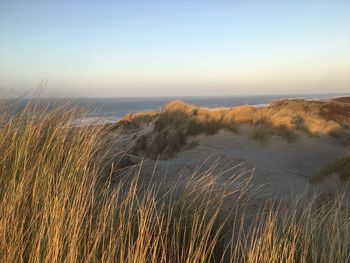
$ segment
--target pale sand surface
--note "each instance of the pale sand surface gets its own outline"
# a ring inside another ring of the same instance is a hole
[[[221,175],[220,183],[225,183],[231,175],[242,173],[246,177],[250,177],[251,193],[258,199],[292,199],[308,191],[310,195],[316,191],[329,192],[339,191],[343,185],[337,176],[319,183],[311,184],[309,180],[320,168],[339,157],[347,153],[347,149],[334,138],[330,136],[310,137],[304,133],[300,132],[296,141],[291,143],[278,136],[274,136],[265,142],[256,141],[249,138],[250,126],[240,126],[238,134],[227,131],[221,131],[215,135],[201,135],[194,138],[188,138],[188,142],[194,140],[199,144],[193,148],[184,150],[171,159],[167,160],[154,160],[144,159],[142,177],[147,180],[163,181],[165,186],[170,187],[177,182],[180,175],[184,178],[192,175],[195,170],[205,171],[214,165],[217,171],[227,171]],[[148,127],[125,137],[125,148],[131,147],[138,136],[152,131],[152,127]]]

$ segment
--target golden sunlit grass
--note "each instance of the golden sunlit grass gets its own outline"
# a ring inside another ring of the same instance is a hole
[[[38,112],[33,104],[18,116],[10,117],[3,108],[0,114],[0,147],[1,151],[0,172],[0,262],[192,262],[348,262],[350,254],[350,219],[349,212],[338,199],[326,204],[318,204],[315,200],[306,205],[297,204],[290,206],[281,204],[271,205],[261,204],[261,212],[254,217],[247,216],[245,208],[250,205],[246,195],[248,181],[241,175],[235,176],[225,184],[219,183],[220,173],[215,168],[202,172],[197,172],[168,191],[162,191],[161,183],[145,182],[142,177],[142,165],[131,167],[128,173],[116,171],[112,156],[115,145],[108,144],[105,136],[109,131],[100,126],[88,126],[74,127],[81,115],[74,109],[66,106]]]
[[[331,135],[344,141],[348,140],[350,136],[349,132],[350,120],[350,103],[339,101],[315,101],[293,100],[283,100],[281,101],[272,102],[270,106],[261,108],[245,106],[234,108],[221,108],[211,109],[198,107],[179,101],[174,101],[167,104],[162,112],[158,113],[140,113],[140,116],[136,115],[131,115],[122,120],[121,123],[126,123],[130,126],[135,126],[140,127],[147,119],[148,123],[154,121],[155,125],[154,134],[148,140],[143,139],[140,147],[149,157],[154,158],[160,157],[166,159],[172,157],[185,146],[187,137],[202,134],[214,134],[223,129],[238,133],[241,125],[245,124],[251,126],[249,138],[259,141],[267,141],[273,136],[278,136],[290,142],[297,140],[298,132],[303,132],[311,136],[327,135]]]
[[[135,129],[142,127],[142,125],[146,125],[153,121],[159,114],[158,112],[137,112],[135,113],[130,113],[123,117],[119,124],[123,126],[123,128],[132,129],[134,128]]]
[[[158,118],[156,128],[160,130],[164,127],[172,126],[182,128],[186,134],[193,135],[201,133],[206,133],[210,134],[224,128],[235,131],[238,125],[245,124],[260,125],[269,126],[271,135],[280,135],[280,129],[295,131],[296,130],[303,130],[313,134],[326,134],[341,129],[344,124],[349,125],[349,105],[336,102],[321,102],[297,100],[274,101],[269,107],[256,108],[256,107],[243,106],[235,108],[220,108],[214,109],[200,108],[186,104],[180,101],[175,101],[168,104]],[[337,107],[338,111],[333,110]]]

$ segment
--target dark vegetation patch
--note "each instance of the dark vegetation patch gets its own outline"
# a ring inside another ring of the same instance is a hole
[[[297,139],[297,135],[294,131],[283,125],[282,125],[278,127],[274,127],[270,124],[266,123],[267,124],[263,124],[255,125],[249,137],[251,139],[263,142],[268,142],[268,141],[272,135],[275,135],[284,138],[286,141],[291,143],[296,141]]]
[[[350,104],[350,97],[341,97],[333,99],[333,101],[339,102],[346,103]]]
[[[321,110],[321,114],[325,119],[337,121],[338,122],[349,127],[350,119],[350,104],[342,102],[331,101],[329,102],[324,104]]]
[[[337,159],[334,161],[328,164],[322,168],[320,170],[316,175],[312,177],[312,181],[319,181],[329,176],[334,173],[338,175],[342,181],[346,181],[350,179],[350,156],[346,156]]]

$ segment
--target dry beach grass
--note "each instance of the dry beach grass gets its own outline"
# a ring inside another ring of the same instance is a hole
[[[252,127],[250,138],[259,141],[267,141],[273,136],[279,136],[290,142],[296,141],[299,132],[307,133],[310,136],[316,136],[329,135],[339,138],[344,144],[350,142],[350,135],[349,131],[350,121],[350,104],[344,99],[322,101],[286,100],[272,102],[269,106],[260,108],[256,107],[243,106],[234,108],[221,108],[211,109],[198,107],[179,101],[173,101],[166,105],[162,112],[158,113],[154,112],[147,113],[147,112],[128,115],[120,121],[119,125],[130,127],[141,127],[146,123],[154,122],[154,130],[151,136],[140,138],[140,143],[137,147],[144,150],[150,158],[157,158],[159,154],[164,159],[172,157],[184,147],[188,137],[204,134],[212,135],[223,129],[238,133],[241,125],[249,125]]]
[[[113,158],[117,146],[107,141],[109,129],[99,126],[72,127],[72,123],[82,116],[77,109],[61,106],[38,113],[33,105],[26,108],[21,114],[11,118],[4,108],[0,113],[0,147],[1,151],[0,172],[0,262],[348,262],[350,258],[350,210],[344,205],[342,193],[327,202],[315,198],[306,203],[296,201],[290,205],[278,202],[261,204],[254,218],[247,218],[244,212],[250,201],[244,195],[249,182],[239,174],[235,175],[225,184],[219,183],[220,171],[212,169],[194,174],[166,192],[161,191],[161,182],[143,182],[142,177],[142,163],[122,169],[118,165],[118,157]],[[156,131],[163,131],[166,126],[181,127],[185,134],[196,134],[202,130],[209,133],[223,127],[235,130],[237,124],[247,122],[259,123],[272,109],[262,110],[247,108],[211,111],[177,103],[169,105],[156,121]],[[330,127],[339,128],[339,124],[334,119],[317,121],[312,113],[303,113],[303,125],[311,132],[330,132]],[[279,124],[292,125],[291,117],[281,118],[285,110],[281,108],[271,120],[273,126]],[[138,115],[138,119],[150,121],[148,116]],[[155,113],[152,119],[159,116]]]

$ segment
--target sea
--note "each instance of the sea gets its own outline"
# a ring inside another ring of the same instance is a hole
[[[85,123],[113,123],[119,120],[128,113],[155,111],[161,111],[166,104],[175,100],[180,100],[186,103],[202,107],[212,108],[223,107],[235,107],[245,105],[260,107],[266,106],[274,100],[289,99],[295,99],[316,100],[333,98],[338,97],[349,96],[350,94],[307,94],[300,95],[272,95],[250,96],[214,96],[182,97],[149,97],[127,98],[67,98],[63,100],[73,105],[85,109],[86,115],[83,121]],[[36,103],[43,107],[49,105],[53,105],[57,102],[61,101],[63,99],[35,99]],[[16,103],[18,112],[19,111],[24,108],[28,102],[34,100],[26,99],[19,100],[8,100],[8,104]]]

